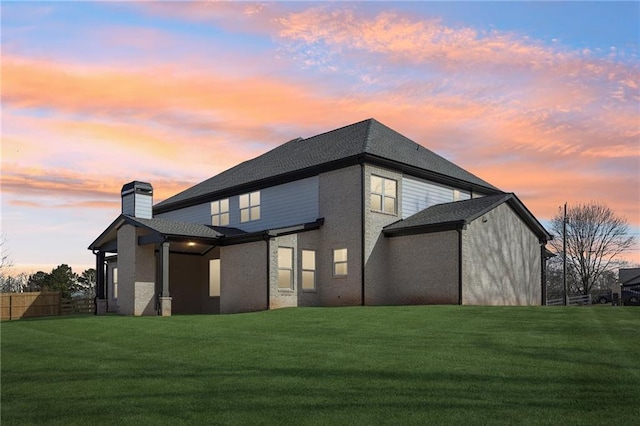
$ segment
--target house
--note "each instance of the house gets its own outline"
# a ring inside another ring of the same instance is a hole
[[[315,136],[291,140],[260,156],[240,164],[153,206],[153,188],[149,183],[134,181],[122,187],[122,213],[89,247],[97,256],[97,312],[112,311],[127,315],[235,313],[298,306],[393,305],[411,304],[538,305],[544,303],[544,253],[549,234],[515,194],[504,192],[373,119],[369,119]]]
[[[614,289],[614,294],[619,290],[624,305],[635,306],[640,305],[640,268],[620,268],[618,278],[619,284],[619,289]]]

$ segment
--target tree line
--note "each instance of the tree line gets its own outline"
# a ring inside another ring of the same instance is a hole
[[[41,271],[29,275],[24,273],[13,276],[4,273],[0,275],[0,292],[26,292],[49,291],[60,291],[63,298],[81,297],[86,298],[91,298],[95,296],[96,271],[92,268],[85,270],[79,275],[73,271],[71,267],[66,264],[61,264],[48,273]]]

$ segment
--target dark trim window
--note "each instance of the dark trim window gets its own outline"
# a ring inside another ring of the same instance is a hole
[[[301,286],[302,290],[311,291],[315,290],[316,286],[316,252],[313,250],[302,250],[301,254],[302,260],[302,278],[301,280],[302,284]]]
[[[223,200],[218,200],[211,203],[211,222],[212,226],[225,226],[229,225],[229,199],[221,199]]]
[[[342,277],[347,276],[348,270],[348,254],[346,248],[339,249],[333,249],[333,277]]]
[[[209,297],[220,297],[221,269],[220,259],[211,259],[209,262]]]
[[[113,293],[113,295],[112,299],[117,301],[118,297],[118,268],[114,267],[112,270]]]
[[[378,212],[389,214],[397,214],[397,181],[392,179],[384,178],[373,175],[371,177],[371,197],[370,202],[372,210]]]
[[[278,288],[281,290],[293,290],[293,248],[285,247],[278,247]]]
[[[260,193],[261,192],[258,191],[247,194],[240,195],[239,199],[240,211],[240,222],[245,222],[259,220],[260,218]]]

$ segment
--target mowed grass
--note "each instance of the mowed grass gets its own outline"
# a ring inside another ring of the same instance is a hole
[[[259,424],[570,424],[640,424],[640,308],[510,307],[414,306],[402,307],[304,308],[225,316],[123,317],[118,316],[57,318],[3,322],[1,326],[1,425],[56,424],[62,425]]]

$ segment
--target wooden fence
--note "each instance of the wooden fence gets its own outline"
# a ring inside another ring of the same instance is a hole
[[[70,300],[62,299],[60,292],[31,292],[27,293],[4,293],[0,294],[0,320],[11,320],[23,318],[50,316],[85,313],[89,314],[94,312],[94,303],[92,299],[80,299]]]
[[[577,305],[581,306],[586,305],[591,305],[592,301],[591,296],[590,294],[586,295],[568,296],[568,305]],[[564,305],[564,298],[557,299],[547,300],[547,306],[553,306]]]

